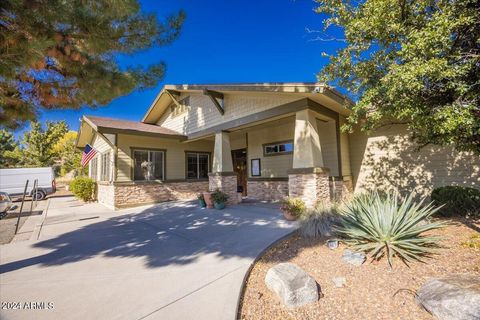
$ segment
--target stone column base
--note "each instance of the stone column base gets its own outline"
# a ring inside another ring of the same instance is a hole
[[[338,201],[345,200],[347,199],[353,195],[353,184],[352,177],[350,176],[345,176],[341,178],[335,177],[330,177],[330,191],[332,196],[334,200]]]
[[[234,172],[218,172],[216,173],[209,173],[209,190],[214,191],[218,189],[228,195],[228,199],[227,204],[235,204],[239,203],[237,192],[237,174]]]
[[[317,168],[303,168],[293,169],[288,171],[288,178],[289,196],[293,198],[299,198],[303,200],[308,208],[313,208],[318,201],[330,202],[331,197],[330,193],[329,176],[329,168]]]

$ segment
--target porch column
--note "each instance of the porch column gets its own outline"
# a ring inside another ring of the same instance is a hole
[[[317,121],[314,114],[311,110],[306,109],[296,113],[294,143],[293,168],[288,172],[289,182],[289,196],[295,198],[300,198],[306,203],[307,207],[314,207],[317,202],[322,201],[330,202],[329,169],[324,167],[323,159],[319,134],[318,135]]]
[[[222,132],[215,133],[215,141],[212,167],[212,171],[209,175],[209,190],[212,191],[218,189],[227,194],[228,196],[228,203],[233,204],[238,203],[237,188],[237,176],[233,169],[233,164],[230,143],[230,136],[228,132]]]

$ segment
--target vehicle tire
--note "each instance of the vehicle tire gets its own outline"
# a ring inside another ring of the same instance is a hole
[[[45,199],[46,196],[44,192],[40,190],[36,191],[32,196],[32,198],[38,201],[40,201],[44,199]]]

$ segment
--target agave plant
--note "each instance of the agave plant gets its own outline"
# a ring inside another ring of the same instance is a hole
[[[393,257],[397,257],[407,264],[413,260],[422,261],[422,257],[431,255],[438,246],[438,241],[442,238],[437,236],[424,236],[425,232],[443,227],[444,222],[429,222],[428,218],[438,210],[430,203],[423,206],[424,199],[415,204],[414,199],[414,194],[412,193],[402,200],[397,192],[391,192],[384,195],[377,193],[366,194],[353,198],[351,202],[345,204],[339,209],[342,216],[340,224],[336,231],[345,238],[347,243],[351,245],[354,250],[370,253],[374,261],[386,256],[391,267],[393,262]]]

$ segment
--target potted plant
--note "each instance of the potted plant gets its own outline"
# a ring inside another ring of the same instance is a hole
[[[306,211],[306,206],[304,202],[300,199],[298,198],[293,198],[287,197],[283,202],[281,208],[285,218],[290,221],[295,220]]]
[[[197,195],[197,197],[199,204],[201,208],[205,208],[207,206],[205,200],[203,193],[201,193]]]
[[[214,208],[213,207],[214,203],[213,205],[212,193],[207,191],[205,192],[203,192],[204,200],[208,209]]]
[[[215,209],[216,209],[220,210],[225,208],[225,203],[227,202],[228,198],[228,196],[224,193],[221,191],[217,189],[212,193],[212,197]]]

